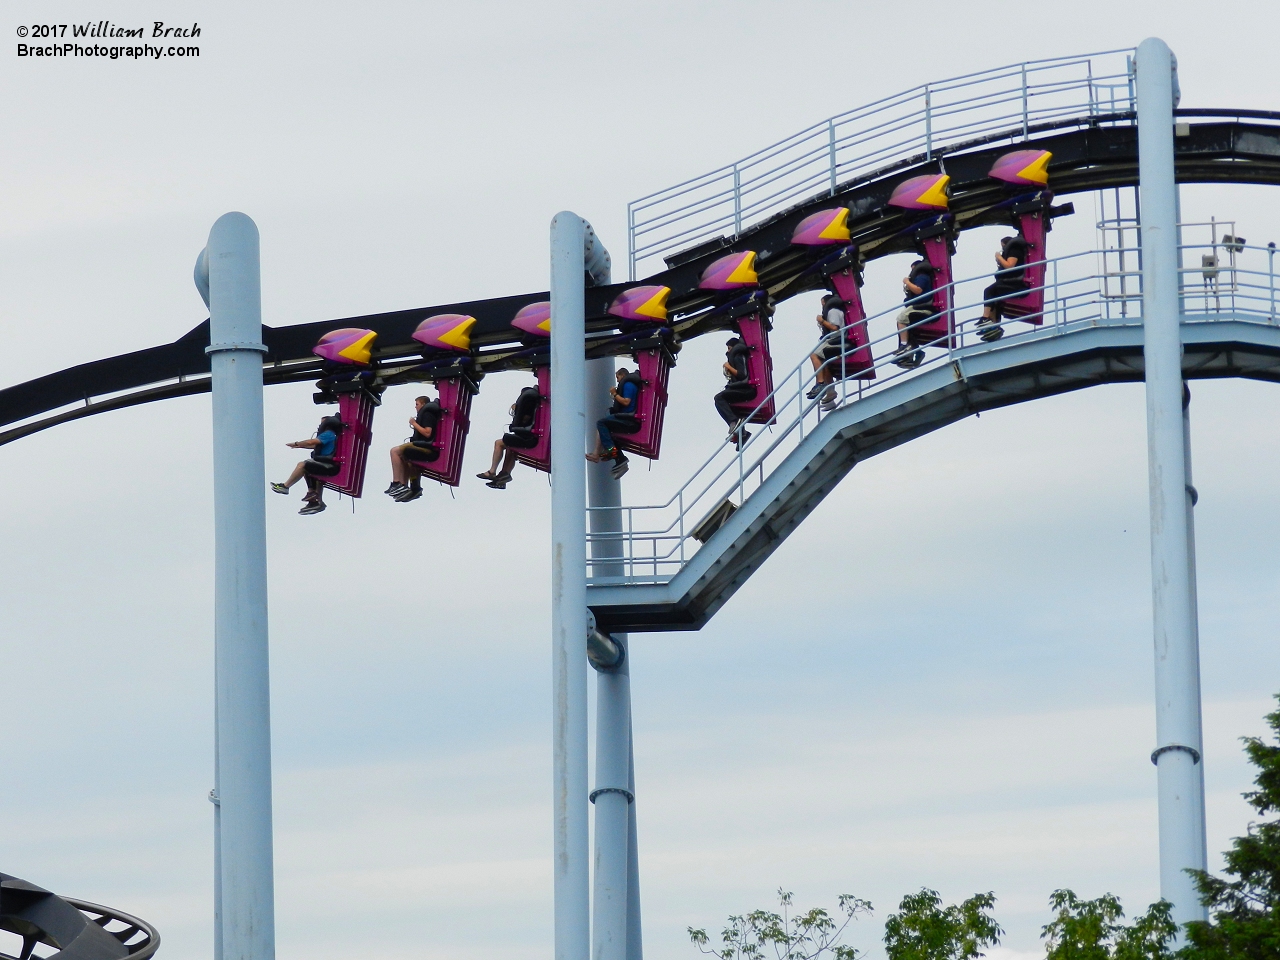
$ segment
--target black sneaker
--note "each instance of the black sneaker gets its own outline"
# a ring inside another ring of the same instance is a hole
[[[322,502],[309,502],[299,512],[300,515],[313,515],[322,512],[326,509],[326,505]]]
[[[992,318],[981,318],[977,324],[979,338],[985,342],[993,342],[1003,337],[1004,331],[999,321]]]
[[[612,476],[615,480],[621,478],[629,469],[629,459],[624,456],[619,455],[610,471]]]
[[[398,482],[393,482],[384,493],[394,499],[401,495],[409,489],[406,485]]]
[[[271,483],[270,488],[273,492],[286,495],[290,492],[288,487],[282,483]]]
[[[906,369],[912,369],[920,365],[924,358],[924,351],[920,350],[916,350],[908,345],[898,349],[893,356],[892,362],[901,368]]]
[[[421,498],[423,494],[421,488],[407,488],[393,498],[399,503],[406,503]]]
[[[749,432],[745,430],[739,430],[733,437],[733,441],[736,448],[741,450],[751,436]]]
[[[806,393],[806,399],[812,400],[816,399],[823,389],[824,384],[818,383]]]

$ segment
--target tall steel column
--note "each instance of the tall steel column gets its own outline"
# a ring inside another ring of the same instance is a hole
[[[216,828],[220,947],[225,960],[275,960],[266,557],[262,355],[259,238],[255,223],[243,213],[228,213],[215,222],[197,267],[197,284],[209,307],[212,386],[215,554]]]
[[[638,866],[635,855],[634,772],[627,636],[613,635],[625,653],[619,666],[597,672],[596,787],[590,796],[595,806],[595,840],[593,906],[593,960],[638,960],[642,955],[639,925]],[[622,533],[621,484],[611,477],[608,462],[588,466],[588,491],[591,508],[590,527],[593,534]],[[616,384],[613,358],[602,358],[588,362],[588,445],[594,445],[594,422],[608,411],[608,390]],[[603,562],[623,556],[621,541],[596,538],[591,546],[592,566],[596,575],[617,576],[624,572],[624,564]]]
[[[629,857],[632,793],[630,779],[630,700],[628,667],[625,638],[615,635],[615,639],[624,650],[622,662],[612,669],[599,671],[597,675],[597,719],[596,788],[590,795],[595,807],[595,865],[593,919],[593,960],[628,960],[628,934],[630,866]]]
[[[633,798],[628,811],[628,861],[627,960],[643,960],[643,946],[638,851],[637,817],[635,799],[634,744],[633,725],[629,728],[628,745],[628,785]],[[630,711],[627,712],[630,724]]]
[[[1158,772],[1161,895],[1173,904],[1173,917],[1179,924],[1206,917],[1187,869],[1205,869],[1201,763],[1199,662],[1193,598],[1188,517],[1189,487],[1184,433],[1177,233],[1177,196],[1174,167],[1173,118],[1176,82],[1174,57],[1163,41],[1150,37],[1138,47],[1136,84],[1139,144],[1144,336],[1149,476],[1157,744],[1152,756]]]
[[[587,617],[586,598],[586,474],[582,442],[586,432],[584,343],[585,339],[584,289],[588,275],[596,283],[609,276],[608,255],[586,222],[570,212],[561,212],[551,220],[551,375],[553,769],[553,852],[555,960],[588,960],[590,953],[586,656]]]
[[[1207,865],[1207,825],[1206,821],[1202,715],[1199,709],[1200,696],[1198,660],[1199,646],[1198,617],[1198,598],[1194,514],[1194,509],[1198,499],[1198,494],[1194,486],[1191,449],[1190,408],[1191,395],[1189,387],[1184,382],[1183,405],[1183,441],[1188,496],[1186,500],[1189,585],[1192,633],[1197,665],[1196,686],[1197,720],[1199,724],[1194,748],[1202,755],[1196,766],[1200,814],[1199,825],[1199,846],[1201,862]],[[1207,909],[1202,913],[1202,918],[1207,918]]]

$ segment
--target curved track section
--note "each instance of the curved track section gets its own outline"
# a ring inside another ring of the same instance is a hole
[[[826,415],[674,576],[666,582],[619,584],[597,576],[588,588],[588,602],[601,628],[613,633],[700,629],[857,463],[968,416],[1012,404],[1109,383],[1143,381],[1143,329],[1139,318],[1128,323],[1101,325],[1085,321],[1061,333],[1024,334],[997,348],[981,347],[958,351],[947,361]],[[1237,377],[1280,383],[1280,326],[1227,317],[1222,319],[1182,323],[1184,376],[1189,379]]]
[[[638,282],[663,284],[673,289],[669,303],[677,333],[686,338],[722,329],[724,318],[704,318],[709,301],[697,288],[700,272],[715,258],[737,250],[756,250],[761,281],[776,301],[816,288],[818,280],[808,270],[812,258],[789,244],[794,225],[815,210],[838,205],[849,207],[852,236],[867,260],[909,249],[893,237],[904,227],[903,214],[886,211],[885,202],[896,185],[910,177],[942,170],[952,176],[951,210],[961,230],[985,224],[1000,191],[987,175],[995,158],[1015,146],[1052,150],[1051,181],[1057,196],[1137,184],[1137,133],[1130,113],[1119,113],[1067,119],[992,134],[925,155],[907,156],[781,212],[734,238],[719,238],[672,258],[668,270]],[[0,390],[0,445],[67,421],[138,404],[209,391],[208,328],[205,322],[173,343],[85,364]],[[266,384],[306,381],[319,376],[321,361],[310,353],[319,336],[339,326],[369,327],[379,334],[378,360],[385,365],[416,357],[420,348],[410,337],[420,320],[437,313],[467,313],[479,319],[472,336],[480,372],[494,372],[526,366],[510,320],[521,306],[547,298],[545,291],[277,328],[264,327]],[[1185,109],[1178,114],[1189,122],[1175,141],[1178,181],[1185,183],[1215,182],[1280,184],[1280,112]],[[606,304],[631,282],[587,290],[588,353],[616,330],[615,322],[604,318]]]
[[[0,960],[30,960],[38,946],[54,948],[54,953],[42,952],[43,960],[122,960],[146,960],[156,953],[160,944],[160,936],[154,927],[142,920],[112,908],[68,898],[61,898],[42,888],[13,876],[0,874],[0,929],[20,937],[23,943],[16,954],[0,952]]]

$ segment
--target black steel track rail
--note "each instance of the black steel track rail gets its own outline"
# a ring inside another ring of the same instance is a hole
[[[710,261],[733,251],[756,250],[761,281],[776,301],[816,288],[821,280],[809,270],[813,255],[789,244],[794,225],[815,210],[842,204],[850,209],[850,226],[865,260],[908,250],[909,241],[899,236],[908,219],[884,206],[895,185],[910,177],[941,170],[951,175],[951,210],[961,230],[998,221],[1005,215],[994,208],[1006,194],[987,174],[996,158],[1014,146],[1052,150],[1051,183],[1057,196],[1137,184],[1137,132],[1131,113],[1057,121],[1032,127],[1023,141],[1021,129],[942,148],[931,157],[915,156],[839,185],[833,194],[818,196],[779,213],[737,236],[712,241],[670,258],[670,268],[637,283],[660,283],[673,288],[669,304],[678,334],[685,338],[724,328],[724,318],[706,316],[712,298],[697,289],[698,276]],[[83,364],[0,390],[0,428],[0,445],[74,419],[121,408],[210,390],[207,320],[173,343]],[[321,363],[310,351],[321,335],[343,325],[377,330],[380,362],[417,357],[412,331],[424,318],[437,313],[465,313],[479,319],[473,334],[480,371],[492,372],[529,366],[510,321],[521,306],[548,298],[546,291],[274,328],[263,326],[265,384],[305,381],[319,376]],[[1180,183],[1243,183],[1280,185],[1280,112],[1190,108],[1176,112],[1179,118],[1192,118],[1175,139],[1176,171]],[[604,312],[611,299],[633,282],[587,290],[588,334],[598,342],[616,328]]]

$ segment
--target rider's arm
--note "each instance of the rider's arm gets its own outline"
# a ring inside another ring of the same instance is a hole
[[[292,448],[300,448],[311,449],[320,446],[320,440],[313,438],[308,440],[296,441],[286,445]]]
[[[423,427],[415,421],[411,421],[411,425],[415,433],[416,433],[425,439],[429,439],[433,433],[433,429],[430,427]]]

